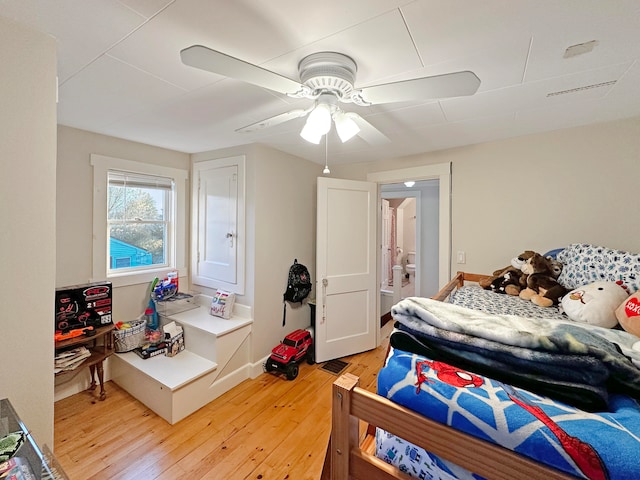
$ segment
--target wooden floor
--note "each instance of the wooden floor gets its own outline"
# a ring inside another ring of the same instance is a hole
[[[331,386],[337,377],[315,365],[303,363],[298,378],[289,382],[283,377],[265,373],[255,379],[246,381],[173,426],[169,424],[112,382],[106,383],[107,399],[101,402],[90,392],[82,392],[55,403],[54,453],[71,480],[99,479],[136,480],[172,479],[265,479],[316,480],[320,478],[331,426]],[[382,367],[393,321],[383,327],[383,343],[378,349],[341,359],[350,363],[345,370],[360,377],[361,387],[375,392],[377,371]]]

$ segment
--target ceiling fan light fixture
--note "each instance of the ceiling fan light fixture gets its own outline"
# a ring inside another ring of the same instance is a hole
[[[314,130],[312,125],[307,122],[301,131],[300,136],[305,140],[316,145],[319,144],[323,134],[319,134]]]
[[[332,115],[332,106],[324,103],[318,103],[309,115],[305,124],[300,134],[301,137],[310,142],[315,144],[319,144],[321,137],[327,133],[328,133],[331,127]]]
[[[331,110],[329,105],[323,103],[319,103],[310,114],[308,118],[306,123],[317,133],[321,135],[328,133],[331,127]]]
[[[348,116],[340,110],[334,115],[334,120],[337,132],[340,139],[344,143],[352,138],[360,132],[360,128],[353,119]]]
[[[330,131],[332,121],[336,123],[336,129],[343,143],[357,134],[368,144],[375,146],[390,143],[389,139],[373,125],[354,112],[342,112],[337,103],[351,103],[364,107],[379,104],[431,100],[475,94],[482,82],[472,71],[460,71],[381,84],[355,89],[355,83],[358,67],[354,59],[342,53],[329,51],[318,52],[305,56],[298,64],[299,82],[251,63],[201,45],[193,45],[180,51],[180,58],[185,65],[237,80],[295,98],[305,98],[316,102],[311,108],[292,110],[238,129],[237,132],[252,132],[309,115],[300,135],[309,142],[319,144],[322,136]],[[598,43],[594,41],[575,47],[590,48]],[[570,49],[569,53],[577,54],[581,53]]]

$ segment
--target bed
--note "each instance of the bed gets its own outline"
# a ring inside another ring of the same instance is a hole
[[[412,328],[411,316],[433,315],[436,320],[428,325],[426,336],[433,341],[433,328],[438,329],[455,316],[449,310],[469,311],[469,307],[447,302],[485,276],[460,272],[432,299],[417,299],[416,305],[399,303],[393,319],[408,320],[396,323],[387,360],[379,374],[377,395],[358,387],[358,378],[349,374],[342,375],[333,385],[332,433],[322,478],[342,479],[477,478],[497,479],[640,478],[640,466],[635,466],[640,448],[640,369],[640,340],[625,332],[611,330],[604,336],[613,336],[614,349],[597,353],[596,365],[592,368],[593,359],[550,356],[559,366],[552,376],[550,395],[544,394],[529,382],[539,376],[536,364],[518,363],[517,370],[525,373],[517,379],[509,375],[511,368],[492,363],[493,359],[503,360],[501,351],[484,356],[492,359],[486,366],[474,342],[447,344],[468,327],[463,314],[462,324],[446,327],[445,342],[430,343]],[[600,279],[623,280],[636,291],[640,272],[640,260],[636,255],[585,244],[572,244],[564,250],[565,283],[579,285]],[[570,324],[560,311],[548,311],[532,323],[539,325]],[[491,311],[495,302],[488,301],[490,311],[475,310],[473,314],[491,320],[500,315]],[[461,356],[459,345],[470,347]],[[588,362],[583,368],[575,360]],[[578,374],[588,372],[586,380]]]

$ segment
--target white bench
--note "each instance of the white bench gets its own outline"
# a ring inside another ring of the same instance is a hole
[[[172,357],[160,355],[144,360],[133,352],[113,354],[111,365],[111,376],[112,380],[172,425],[197,410],[244,380],[250,377],[250,363],[249,338],[253,321],[250,307],[235,304],[231,319],[225,319],[209,315],[210,296],[198,295],[190,299],[158,304],[161,326],[173,320],[184,328],[185,350]]]

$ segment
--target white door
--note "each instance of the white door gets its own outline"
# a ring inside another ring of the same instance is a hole
[[[319,177],[317,191],[316,316],[315,340],[316,344],[316,361],[321,362],[350,355],[375,348],[378,340],[379,322],[377,311],[378,293],[376,275],[377,252],[376,248],[377,184],[373,183]]]
[[[195,276],[202,281],[206,280],[214,282],[218,280],[232,285],[237,283],[237,231],[238,169],[236,165],[219,167],[202,168],[195,172],[198,191],[197,195],[198,203],[197,255]]]

